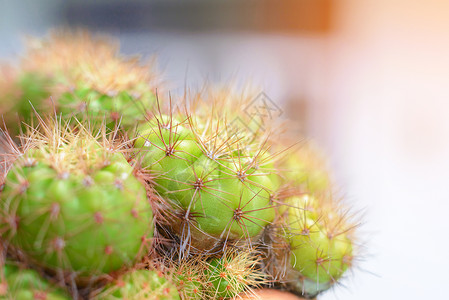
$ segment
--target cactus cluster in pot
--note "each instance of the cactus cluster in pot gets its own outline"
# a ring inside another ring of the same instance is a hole
[[[137,59],[120,55],[116,42],[81,31],[55,31],[47,37],[29,40],[25,53],[17,65],[1,67],[0,107],[5,127],[1,132],[1,173],[0,216],[1,270],[0,299],[230,299],[244,294],[255,297],[259,288],[271,288],[289,291],[302,297],[311,298],[335,285],[352,265],[357,254],[356,224],[350,212],[337,197],[326,165],[311,143],[293,140],[282,128],[288,127],[288,120],[281,125],[244,112],[256,94],[235,92],[230,86],[209,87],[201,92],[169,97],[160,86],[160,75],[153,68]]]

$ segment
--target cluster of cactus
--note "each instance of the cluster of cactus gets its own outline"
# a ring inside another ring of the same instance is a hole
[[[0,107],[5,127],[1,134],[0,235],[2,264],[0,299],[227,299],[243,295],[256,295],[258,289],[267,287],[289,291],[303,297],[312,298],[334,285],[352,265],[356,250],[355,223],[348,210],[335,199],[332,182],[322,158],[308,141],[295,145],[275,122],[269,122],[260,115],[250,116],[242,111],[253,99],[252,93],[237,93],[228,88],[209,88],[202,92],[180,96],[175,105],[171,98],[160,99],[160,77],[149,64],[143,65],[138,59],[120,56],[116,44],[105,38],[92,35],[84,31],[58,31],[45,38],[31,40],[18,66],[4,66],[0,83]],[[231,126],[233,120],[240,120],[245,126]]]

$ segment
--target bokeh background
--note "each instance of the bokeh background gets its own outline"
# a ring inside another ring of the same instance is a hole
[[[155,54],[173,93],[182,91],[186,85],[192,88],[202,87],[205,82],[252,82],[283,108],[283,117],[297,120],[296,132],[313,138],[327,153],[337,181],[348,202],[365,214],[362,232],[364,251],[361,261],[340,287],[326,293],[319,299],[447,299],[449,239],[449,1],[440,0],[282,0],[211,0],[89,1],[85,0],[49,1],[26,0],[18,1],[0,0],[0,59],[13,61],[21,52],[23,34],[42,35],[55,26],[81,26],[113,35],[119,39],[124,53],[141,53],[144,57]]]

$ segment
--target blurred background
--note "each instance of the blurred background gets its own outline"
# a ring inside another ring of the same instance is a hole
[[[78,0],[18,1],[0,0],[0,59],[5,60],[15,59],[22,49],[22,36],[26,34],[43,35],[48,29],[63,25],[80,26],[113,35],[119,39],[124,53],[141,53],[144,57],[155,54],[173,92],[182,92],[186,85],[193,88],[203,86],[204,82],[253,82],[284,110],[283,117],[298,120],[296,131],[315,139],[328,155],[338,183],[348,201],[366,214],[362,228],[365,251],[362,260],[340,287],[326,293],[319,299],[444,299],[449,266],[447,255],[449,251],[449,1],[440,0],[282,0],[239,1],[235,0],[208,0],[96,1]]]

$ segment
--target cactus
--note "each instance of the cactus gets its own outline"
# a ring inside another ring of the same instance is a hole
[[[314,296],[320,292],[327,289],[339,279],[352,263],[353,253],[352,233],[354,226],[347,218],[344,213],[340,213],[335,204],[327,199],[317,199],[308,195],[292,197],[289,201],[292,206],[286,211],[286,239],[291,252],[289,273],[286,278],[291,281],[290,286],[300,291],[302,295]]]
[[[30,39],[27,44],[26,52],[18,69],[15,73],[14,80],[2,80],[4,85],[17,92],[13,96],[9,93],[0,92],[0,101],[6,103],[15,103],[10,107],[0,105],[0,113],[5,114],[10,109],[28,122],[33,113],[31,103],[40,113],[57,111],[68,117],[75,116],[82,120],[87,115],[89,119],[106,120],[111,128],[118,124],[128,127],[132,126],[137,118],[144,118],[146,110],[151,108],[155,101],[155,84],[158,79],[152,66],[141,66],[137,57],[127,58],[119,56],[117,45],[106,38],[91,35],[87,32],[62,30],[53,32],[48,38],[40,39]],[[17,123],[11,122],[7,125],[16,132]]]
[[[105,132],[94,136],[82,125],[72,128],[66,123],[56,119],[40,123],[43,132],[32,130],[21,138],[23,146],[19,149],[11,145],[15,151],[2,155],[12,163],[4,180],[4,188],[0,198],[3,238],[19,251],[25,253],[28,259],[34,263],[60,274],[73,273],[78,277],[91,279],[106,273],[131,265],[145,255],[152,233],[151,226],[152,214],[143,184],[134,176],[134,169],[128,163],[120,146],[109,140]]]
[[[274,219],[274,212],[271,202],[271,194],[277,189],[277,181],[267,149],[253,150],[249,147],[243,148],[240,144],[240,140],[227,132],[226,127],[213,119],[190,118],[182,113],[156,116],[145,124],[140,126],[135,144],[141,163],[151,175],[151,184],[158,196],[162,197],[172,205],[174,218],[171,227],[183,241],[180,245],[198,250],[212,251],[229,243],[250,242],[256,240],[264,227]]]
[[[128,271],[104,287],[100,293],[91,296],[92,299],[97,300],[109,300],[120,299],[131,300],[135,299],[150,300],[179,300],[180,298],[176,287],[169,278],[164,277],[163,273],[153,270],[138,269]]]
[[[352,264],[354,255],[354,232],[357,225],[353,215],[344,206],[334,199],[330,177],[323,161],[312,146],[306,143],[295,152],[291,153],[280,164],[284,169],[286,189],[280,193],[280,197],[284,203],[279,209],[274,225],[266,230],[266,242],[268,251],[265,263],[269,273],[288,290],[305,297],[314,297],[321,292],[327,290],[340,279],[343,274]]]
[[[276,168],[280,171],[282,184],[276,195],[280,205],[276,207],[276,218],[270,225],[265,228],[260,248],[264,251],[263,268],[274,280],[270,286],[284,289],[306,298],[312,298],[333,286],[352,265],[356,254],[355,243],[355,230],[358,225],[355,215],[350,212],[341,201],[336,200],[333,185],[325,161],[315,145],[308,141],[292,146],[287,146],[292,140],[282,136],[276,145],[276,149],[289,149],[282,153],[282,158],[276,161]]]
[[[206,277],[207,289],[206,289],[210,299],[225,299],[237,297],[239,295],[248,294],[252,294],[252,289],[263,285],[268,282],[267,275],[263,274],[258,268],[259,260],[256,253],[249,250],[237,251],[231,249],[223,254],[220,258],[212,258],[207,263]]]
[[[168,260],[169,267],[173,275],[174,280],[179,290],[182,299],[186,299],[195,300],[205,299],[207,295],[205,291],[205,286],[206,284],[204,276],[204,266],[202,262],[205,258],[201,256],[193,256],[195,257],[185,258],[179,261],[175,260]]]
[[[230,299],[244,294],[253,295],[253,290],[268,283],[269,275],[263,273],[259,267],[261,254],[254,250],[249,248],[241,250],[237,248],[229,247],[220,256],[196,255],[178,260],[171,259],[168,261],[169,267],[183,299]]]
[[[27,267],[21,279],[28,294],[37,285],[50,300],[54,291],[59,296],[59,289],[42,284],[37,272],[68,286],[74,299],[225,299],[251,295],[261,286],[283,289],[304,297],[313,297],[336,284],[351,266],[357,253],[355,232],[356,222],[340,202],[336,201],[331,177],[321,156],[310,142],[291,147],[282,131],[289,126],[246,111],[255,97],[255,93],[235,93],[229,88],[208,88],[198,94],[186,95],[172,108],[172,102],[156,99],[155,74],[149,67],[139,65],[137,59],[118,56],[117,47],[109,39],[93,36],[84,31],[58,31],[46,38],[30,40],[19,68],[3,67],[0,82],[0,113],[15,112],[5,115],[5,124],[15,133],[14,122],[16,115],[23,120],[34,118],[38,123],[24,125],[25,133],[20,135],[18,145],[5,131],[1,133],[0,243],[8,249],[8,259]],[[14,277],[4,275],[0,292],[15,299],[21,290],[6,290]],[[17,272],[7,266],[4,270],[7,274]]]
[[[32,107],[29,103],[40,103],[43,99],[47,99],[50,95],[49,88],[50,82],[43,75],[28,73],[20,74],[18,69],[7,65],[0,67],[0,113],[9,129],[13,131],[15,135],[19,133],[18,125],[21,119],[24,115],[29,119],[32,114]]]
[[[66,292],[50,283],[40,275],[37,271],[20,266],[20,267],[8,261],[2,268],[0,287],[0,298],[14,300],[14,299],[27,300],[37,299],[56,300],[66,300],[70,299],[69,295]]]

